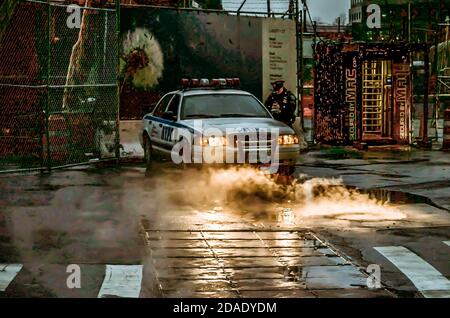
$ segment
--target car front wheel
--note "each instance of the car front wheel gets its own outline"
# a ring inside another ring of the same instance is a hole
[[[295,171],[295,165],[285,165],[280,167],[279,174],[284,176],[288,176],[290,177],[294,175]]]
[[[280,166],[278,172],[275,176],[275,179],[277,183],[282,184],[287,184],[291,183],[294,178],[295,169],[295,165],[288,165],[284,166]]]

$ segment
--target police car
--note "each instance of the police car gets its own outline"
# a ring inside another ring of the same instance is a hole
[[[212,164],[220,163],[229,164],[254,164],[264,167],[276,167],[276,173],[289,175],[294,172],[295,164],[300,154],[299,138],[293,129],[285,124],[274,119],[266,107],[252,94],[239,89],[240,83],[239,79],[214,79],[210,81],[206,79],[183,79],[181,90],[171,92],[162,97],[152,112],[143,117],[143,129],[140,135],[141,144],[144,149],[146,164],[150,165],[156,154],[172,159],[175,163]],[[205,154],[213,156],[215,160],[209,160]]]

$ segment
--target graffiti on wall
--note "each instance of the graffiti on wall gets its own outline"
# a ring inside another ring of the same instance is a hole
[[[126,119],[139,119],[166,93],[178,89],[181,78],[216,78],[239,77],[241,81],[241,88],[253,94],[262,101],[270,92],[271,88],[270,82],[274,79],[283,78],[289,90],[296,93],[296,55],[291,53],[296,51],[295,24],[292,20],[269,19],[260,17],[238,16],[204,12],[183,11],[155,7],[123,8],[121,15],[121,118]]]
[[[151,109],[162,95],[179,88],[180,78],[192,78],[240,77],[242,88],[262,99],[262,18],[219,15],[203,12],[180,11],[154,7],[146,8],[124,8],[122,12],[121,35],[122,39],[121,60],[121,118],[137,119]]]
[[[349,138],[352,142],[357,140],[357,90],[357,66],[358,64],[356,55],[352,54],[348,54],[345,58],[345,66],[346,64],[345,73],[345,101],[347,109],[347,122]]]

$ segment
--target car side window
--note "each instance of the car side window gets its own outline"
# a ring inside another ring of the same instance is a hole
[[[173,98],[174,94],[168,94],[162,98],[156,107],[154,113],[153,111],[153,115],[160,118],[165,111],[168,105],[172,98]]]
[[[180,104],[181,96],[178,94],[176,94],[172,100],[170,102],[168,106],[166,112],[172,111],[176,118],[178,116],[179,104]]]

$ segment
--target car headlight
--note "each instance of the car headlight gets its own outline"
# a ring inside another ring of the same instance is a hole
[[[280,135],[278,138],[278,144],[281,145],[290,145],[299,144],[299,137],[296,135]]]
[[[201,140],[201,145],[204,146],[216,147],[225,146],[227,145],[227,138],[222,136],[221,137],[217,137],[214,136],[210,137],[202,137]]]

